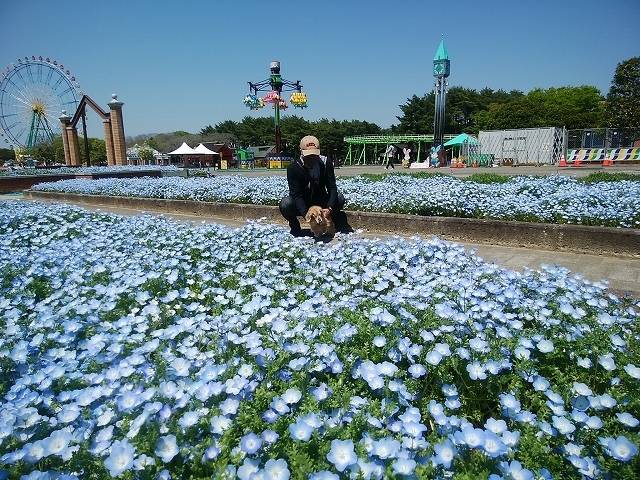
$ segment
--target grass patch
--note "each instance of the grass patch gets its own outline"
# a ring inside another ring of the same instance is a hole
[[[624,173],[594,172],[585,177],[578,179],[581,182],[589,184],[593,183],[604,182],[629,181],[640,181],[640,174],[630,173]]]
[[[461,180],[468,181],[476,183],[484,184],[501,183],[507,183],[513,176],[502,175],[490,173],[475,173],[469,176],[461,178]]]

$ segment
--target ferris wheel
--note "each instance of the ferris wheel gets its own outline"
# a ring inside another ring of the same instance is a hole
[[[10,145],[16,148],[30,148],[40,143],[50,141],[61,131],[59,117],[64,109],[75,113],[82,95],[79,84],[69,70],[56,61],[48,58],[31,56],[20,59],[15,63],[10,64],[4,71],[0,72],[0,138],[6,146]]]

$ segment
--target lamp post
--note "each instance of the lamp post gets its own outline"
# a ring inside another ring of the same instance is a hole
[[[275,142],[276,154],[280,156],[282,149],[282,143],[280,125],[280,110],[288,107],[287,103],[282,97],[282,92],[290,91],[294,92],[291,97],[290,101],[294,107],[303,108],[307,107],[307,100],[306,95],[302,91],[302,86],[300,81],[293,82],[283,79],[280,73],[280,61],[272,61],[270,64],[270,78],[259,82],[248,82],[250,92],[245,98],[243,102],[250,108],[254,110],[264,107],[266,103],[272,103],[274,110]],[[258,92],[269,92],[262,98],[258,98]]]

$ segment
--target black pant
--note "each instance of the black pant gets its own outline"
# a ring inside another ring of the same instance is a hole
[[[279,207],[281,214],[289,223],[291,229],[291,233],[296,235],[301,233],[301,227],[298,218],[299,213],[294,200],[292,196],[286,196],[281,201]],[[338,192],[336,204],[332,212],[332,218],[337,230],[343,232],[349,232],[353,231],[349,226],[347,222],[346,215],[342,210],[344,207],[345,199],[342,193]],[[306,202],[308,206],[317,205],[323,208],[327,208],[326,200],[315,203]]]
[[[389,169],[387,168],[390,167],[393,169],[395,169],[394,163],[394,159],[392,157],[388,157],[387,160],[385,167],[385,169]]]

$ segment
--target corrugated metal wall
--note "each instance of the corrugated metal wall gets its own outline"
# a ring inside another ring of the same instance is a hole
[[[564,151],[564,129],[553,127],[540,128],[486,131],[480,131],[479,136],[480,150],[481,154],[487,154],[492,156],[495,163],[503,165],[541,165],[558,163]]]

